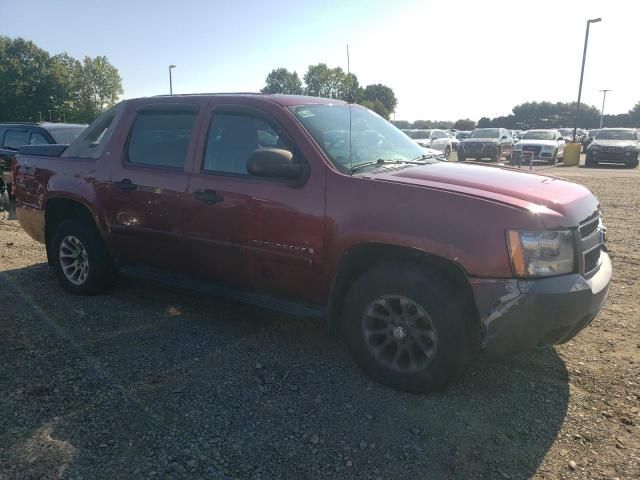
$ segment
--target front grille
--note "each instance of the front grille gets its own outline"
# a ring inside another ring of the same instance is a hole
[[[581,264],[580,269],[582,273],[588,276],[594,273],[598,268],[600,264],[602,247],[605,239],[605,228],[601,220],[600,213],[596,211],[593,215],[581,222],[578,228],[580,239],[580,254]]]
[[[484,149],[484,145],[481,143],[466,143],[464,146],[464,151],[470,153],[481,153]]]
[[[599,225],[600,219],[599,215],[595,217],[582,223],[579,228],[581,238],[586,238],[597,229]]]
[[[601,247],[602,246],[598,246],[598,247],[591,251],[584,254],[584,271],[587,273],[592,271],[598,267],[600,259]]]
[[[532,145],[528,146],[523,146],[522,149],[524,151],[533,152],[535,156],[539,156],[541,150],[541,146],[535,146]]]

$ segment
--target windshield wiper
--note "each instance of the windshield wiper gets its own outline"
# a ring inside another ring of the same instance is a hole
[[[425,160],[431,157],[423,155],[412,160],[401,160],[397,159],[393,160],[389,159],[378,159],[374,161],[366,162],[356,165],[351,168],[351,173],[361,168],[372,166],[378,166],[386,164],[410,164],[425,165],[427,162],[419,160]]]

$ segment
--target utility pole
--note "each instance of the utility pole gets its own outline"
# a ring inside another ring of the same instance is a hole
[[[170,91],[170,95],[173,95],[172,90],[172,69],[176,67],[176,65],[172,65],[174,64],[170,65],[169,66],[168,68],[169,70]]]
[[[603,90],[598,90],[603,93],[603,99],[601,112],[600,125],[600,129],[604,128],[603,127],[603,122],[604,112],[606,97],[607,92],[613,91],[610,89],[601,89]]]
[[[578,99],[576,109],[576,113],[575,124],[573,134],[573,141],[576,141],[577,130],[579,122],[579,115],[581,98],[581,94],[583,82],[584,71],[585,65],[589,34],[590,24],[600,22],[602,18],[597,18],[595,19],[590,19],[587,21],[583,54],[581,72],[579,86]]]

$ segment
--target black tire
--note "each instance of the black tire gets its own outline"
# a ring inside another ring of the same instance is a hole
[[[587,158],[586,160],[585,158],[585,167],[588,168],[592,168],[598,165],[591,160]]]
[[[628,168],[635,168],[639,166],[640,160],[637,156],[635,160],[633,160],[627,164]]]
[[[550,161],[549,162],[550,165],[556,165],[558,160],[557,155],[557,150],[555,150],[553,155]]]
[[[10,204],[10,199],[8,191],[4,190],[5,191],[0,192],[0,220],[6,220],[10,218],[10,211],[11,213]]]
[[[71,293],[81,295],[94,295],[104,292],[113,286],[116,276],[115,264],[94,225],[76,220],[68,220],[61,223],[57,228],[51,239],[51,246],[50,251],[52,258],[52,264],[62,288]],[[83,257],[87,265],[85,279],[79,283],[74,283],[64,272],[60,254],[62,242],[70,238],[75,238],[80,244],[84,250]]]
[[[466,157],[462,156],[459,153],[458,156],[458,162],[464,162],[466,161]]]
[[[445,159],[448,161],[450,159],[451,153],[451,148],[447,146],[444,151]]]
[[[374,268],[360,277],[351,288],[345,301],[343,323],[343,330],[347,345],[355,361],[364,372],[377,381],[394,389],[414,393],[424,393],[439,390],[456,377],[463,370],[471,349],[469,333],[465,320],[463,304],[446,278],[408,264],[386,264]],[[369,321],[379,321],[365,314],[380,301],[391,301],[399,296],[420,306],[430,319],[429,326],[435,333],[431,351],[433,356],[427,356],[416,338],[421,337],[421,343],[426,340],[415,316],[413,326],[408,326],[404,337],[399,340],[396,335],[397,326],[392,327],[392,321],[385,321],[387,333],[369,335],[366,340],[365,327]],[[410,362],[407,351],[411,349],[415,358],[423,359],[423,365],[412,370],[408,364],[403,371],[400,365],[395,369],[385,364],[371,352],[373,336],[383,336],[386,346],[379,350],[394,357],[394,362],[404,356]],[[390,346],[396,348],[395,353],[388,351]],[[404,345],[401,350],[397,343]]]

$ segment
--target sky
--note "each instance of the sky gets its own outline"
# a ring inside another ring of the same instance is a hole
[[[315,0],[218,1],[214,0],[100,0],[0,0],[0,34],[29,39],[52,54],[65,51],[75,57],[106,55],[123,78],[124,98],[169,93],[168,65],[176,64],[173,74],[174,93],[259,91],[269,70],[282,66],[303,75],[309,65],[322,62],[347,69],[346,44],[350,45],[351,69],[361,84],[382,83],[392,87],[398,100],[395,120],[479,118],[510,114],[512,106],[528,101],[576,101],[587,18],[601,17],[603,22],[591,25],[582,101],[601,108],[601,89],[613,89],[607,96],[606,113],[625,113],[640,100],[640,47],[638,41],[640,0],[458,0],[454,2],[423,0]]]

